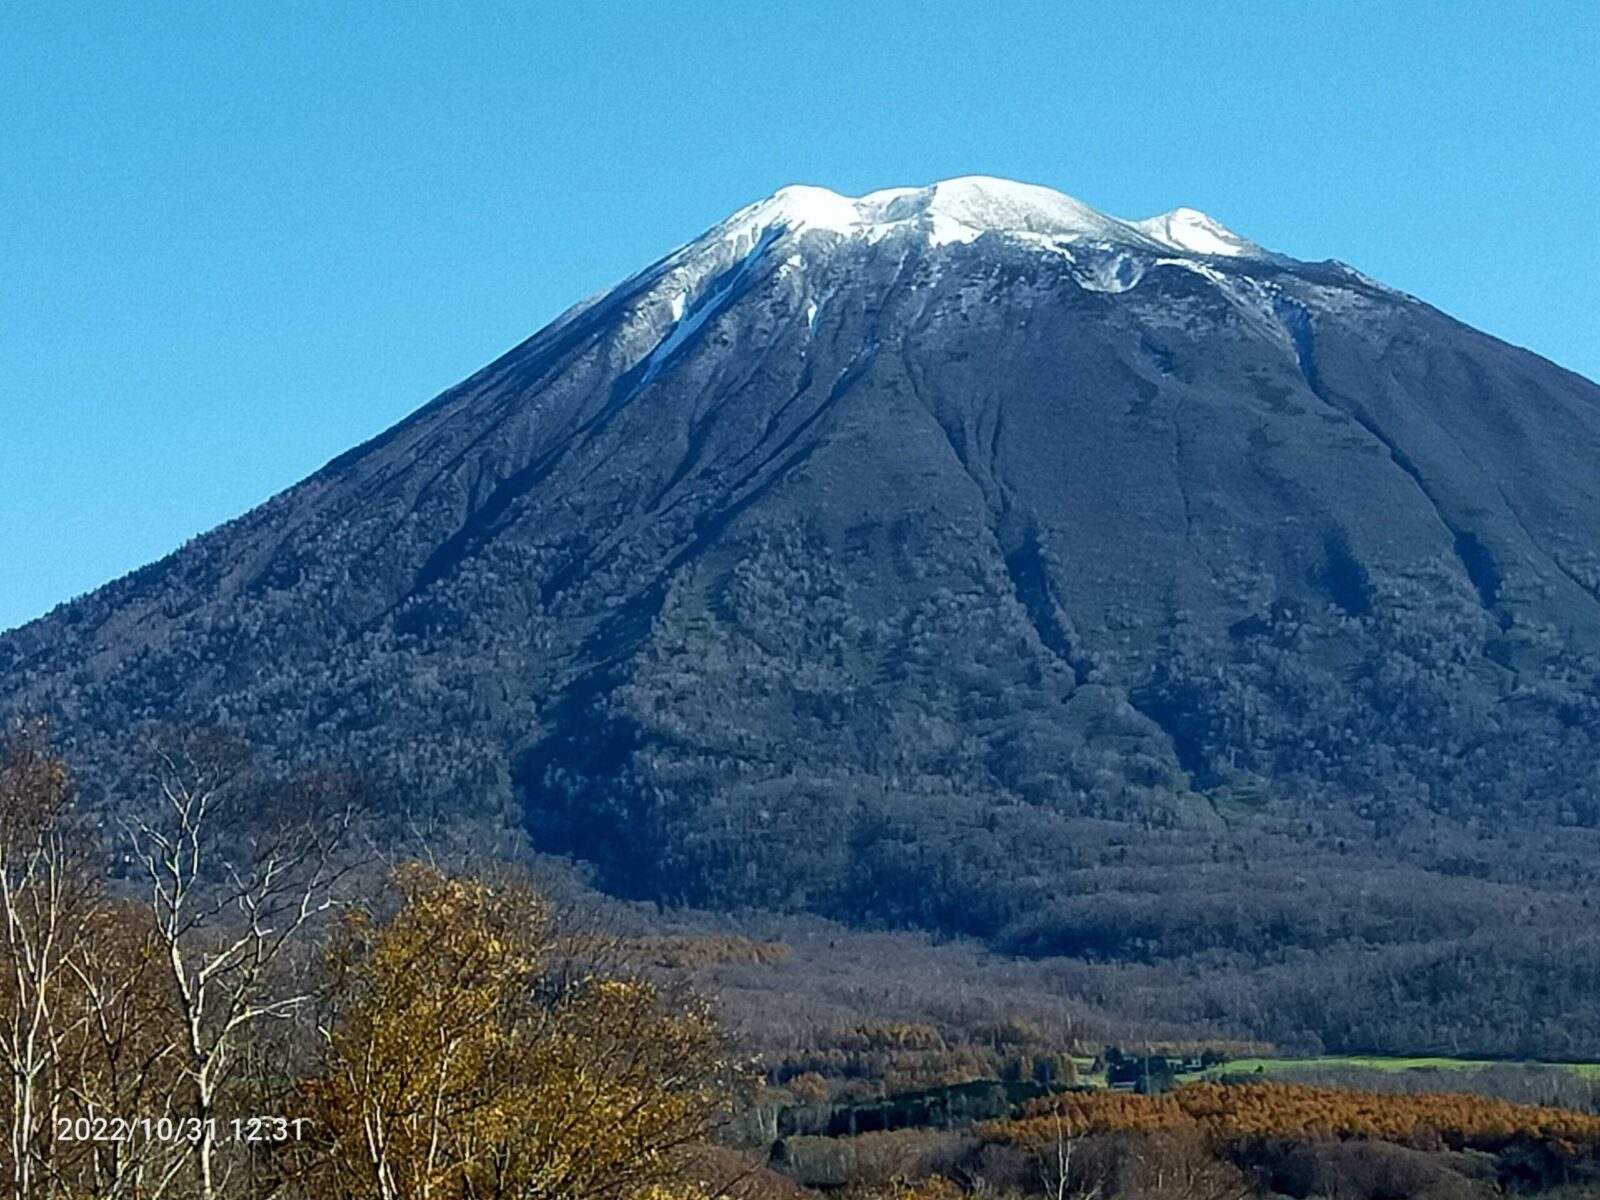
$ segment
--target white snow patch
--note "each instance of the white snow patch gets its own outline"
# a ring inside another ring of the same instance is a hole
[[[990,232],[1055,248],[1083,240],[1140,249],[1155,253],[1179,252],[1205,256],[1265,256],[1265,251],[1196,210],[1184,208],[1141,221],[1127,221],[1104,214],[1069,196],[1044,187],[991,177],[969,176],[942,181],[926,187],[883,189],[853,199],[816,186],[793,185],[739,211],[695,244],[732,242],[739,248],[751,244],[765,229],[778,228],[791,234],[820,233],[872,241],[907,232],[919,234],[932,246],[966,243]]]
[[[720,312],[737,290],[740,283],[781,233],[777,228],[764,231],[748,252],[719,279],[710,294],[701,298],[684,312],[685,292],[677,292],[672,303],[675,323],[643,360],[641,374],[629,395],[636,394],[655,378],[677,351],[690,341],[709,320]]]
[[[1169,248],[1209,256],[1238,257],[1256,257],[1263,253],[1260,247],[1232,232],[1205,214],[1191,208],[1179,207],[1161,215],[1130,223],[1135,228]]]
[[[1200,275],[1214,283],[1219,284],[1225,283],[1227,277],[1213,267],[1205,263],[1185,259],[1169,258],[1157,259],[1155,265],[1171,265],[1179,267]]]

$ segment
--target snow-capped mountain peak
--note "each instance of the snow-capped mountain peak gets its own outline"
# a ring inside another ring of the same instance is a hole
[[[1179,207],[1161,215],[1129,223],[1132,227],[1175,250],[1207,255],[1233,257],[1239,256],[1250,257],[1263,255],[1262,248],[1234,233],[1202,212],[1189,207]]]
[[[1263,256],[1264,250],[1199,211],[1186,207],[1143,220],[1131,221],[1109,216],[1072,197],[1045,187],[987,176],[965,176],[924,186],[883,189],[858,197],[847,197],[822,187],[793,184],[740,211],[706,235],[708,239],[753,243],[767,230],[777,228],[794,233],[818,231],[874,241],[899,232],[918,232],[934,245],[972,241],[986,232],[1066,244],[1081,241],[1128,245],[1142,250],[1205,256]]]

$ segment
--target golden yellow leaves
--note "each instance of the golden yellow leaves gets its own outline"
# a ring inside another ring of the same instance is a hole
[[[646,978],[559,970],[548,908],[530,889],[451,879],[413,863],[396,873],[401,906],[387,921],[349,921],[326,1027],[329,1067],[313,1089],[336,1142],[335,1156],[346,1188],[356,1195],[378,1197],[489,1196],[648,1197],[671,1177],[675,1152],[702,1137],[724,1103],[729,1077],[710,1010],[691,1000],[670,1001]]]

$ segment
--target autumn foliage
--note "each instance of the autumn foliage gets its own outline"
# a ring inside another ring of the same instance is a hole
[[[739,1079],[708,1005],[672,986],[667,971],[572,953],[575,938],[524,879],[492,884],[406,863],[361,903],[332,885],[344,877],[340,846],[292,827],[251,838],[232,817],[235,786],[203,761],[170,755],[157,779],[167,825],[133,825],[127,857],[144,869],[149,890],[107,882],[106,848],[74,810],[69,776],[35,727],[0,736],[0,1068],[0,1190],[15,1200],[537,1200],[695,1200],[713,1195],[758,1200],[761,1192],[726,1188],[733,1168],[703,1151]],[[297,1134],[258,1142],[237,1133],[239,1122],[293,1122]],[[129,1133],[125,1122],[143,1118],[158,1132]]]
[[[1196,1083],[1159,1096],[1120,1092],[1077,1092],[1031,1103],[1023,1119],[985,1123],[980,1132],[988,1142],[1038,1149],[1054,1144],[1063,1126],[1078,1135],[1196,1131],[1220,1144],[1258,1139],[1313,1141],[1356,1139],[1380,1140],[1427,1150],[1443,1148],[1497,1150],[1518,1141],[1539,1141],[1570,1149],[1600,1145],[1600,1117],[1562,1109],[1516,1104],[1477,1095],[1456,1093],[1381,1094],[1334,1088],[1265,1082],[1242,1085]]]
[[[729,1075],[710,1013],[697,1003],[667,1004],[657,985],[642,977],[608,977],[566,968],[553,958],[555,936],[545,902],[528,888],[449,878],[413,863],[396,873],[401,907],[384,922],[359,912],[349,920],[329,1001],[327,1066],[309,1088],[334,1142],[332,1154],[345,1194],[355,1197],[622,1197],[642,1194],[675,1174],[677,1152],[707,1135]]]

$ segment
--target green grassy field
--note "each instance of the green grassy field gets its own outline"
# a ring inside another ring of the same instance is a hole
[[[1206,1074],[1210,1077],[1226,1074],[1258,1073],[1276,1076],[1288,1076],[1300,1072],[1322,1068],[1343,1067],[1390,1072],[1413,1070],[1471,1071],[1500,1066],[1559,1069],[1589,1078],[1600,1079],[1600,1063],[1518,1062],[1440,1057],[1326,1056],[1306,1058],[1249,1058],[1233,1060]]]

